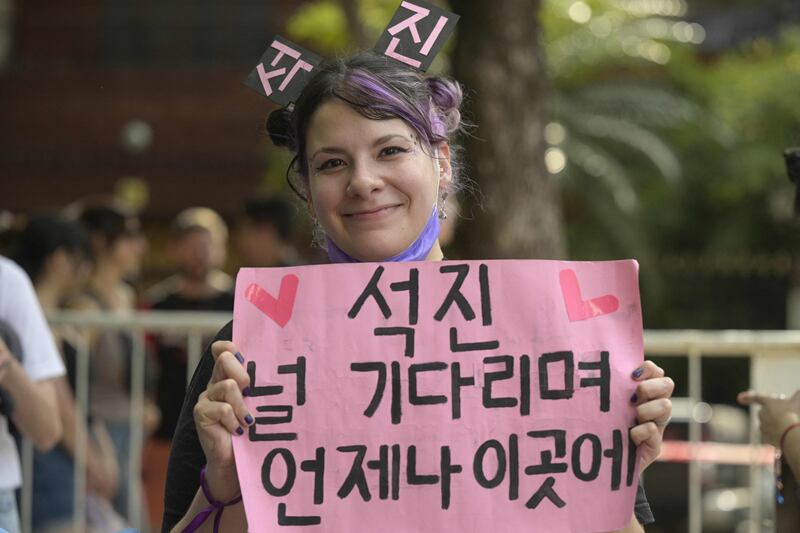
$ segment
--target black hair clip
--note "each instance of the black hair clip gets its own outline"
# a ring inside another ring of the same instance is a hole
[[[245,81],[247,86],[278,104],[284,106],[291,106],[300,94],[310,78],[312,70],[322,61],[321,57],[280,36],[276,35],[256,66]]]
[[[411,67],[423,72],[427,70],[454,30],[459,16],[423,0],[403,0],[389,23],[381,34],[375,47],[375,51]]]
[[[384,55],[423,72],[427,70],[454,30],[459,16],[423,0],[403,0],[389,23],[380,36],[374,50]],[[280,36],[274,36],[271,43],[245,81],[247,86],[291,112],[295,102],[310,79],[313,71],[322,61],[321,57]]]
[[[788,176],[790,180],[797,188],[794,205],[795,214],[800,215],[800,147],[796,147],[792,148],[789,148],[784,151],[784,157],[787,169]]]

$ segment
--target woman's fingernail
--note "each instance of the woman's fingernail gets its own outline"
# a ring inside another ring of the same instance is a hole
[[[254,421],[253,417],[249,414],[244,417],[245,422],[249,425],[252,425]]]
[[[236,432],[237,435],[243,435],[244,431],[245,430],[241,427],[237,427]]]
[[[644,371],[643,368],[640,367],[633,371],[632,375],[634,379],[641,377]]]
[[[245,397],[249,396],[250,392],[250,390],[249,385],[242,390],[242,395]]]
[[[245,361],[244,358],[240,352],[237,352],[234,354],[236,358],[240,363],[240,364],[244,365]]]
[[[631,396],[630,401],[632,403],[636,403],[638,399],[638,397],[636,393],[635,393]]]

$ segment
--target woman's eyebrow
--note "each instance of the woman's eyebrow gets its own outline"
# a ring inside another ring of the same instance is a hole
[[[398,138],[412,143],[415,141],[404,134],[396,133],[392,133],[380,137],[373,142],[372,146],[375,147],[385,143],[395,138]],[[310,159],[312,159],[321,153],[342,154],[347,153],[347,150],[343,148],[334,146],[328,146],[320,148],[313,153]]]
[[[395,138],[399,138],[409,142],[413,142],[413,139],[410,139],[405,135],[397,133],[388,134],[381,137],[375,140],[373,144],[373,147],[383,144]]]

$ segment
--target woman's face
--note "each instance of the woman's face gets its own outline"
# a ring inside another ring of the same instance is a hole
[[[341,100],[331,99],[316,110],[309,124],[306,145],[309,173],[310,204],[324,231],[346,254],[363,261],[379,261],[400,253],[415,241],[429,220],[440,193],[450,182],[449,146],[445,143],[438,144],[433,154],[426,150],[414,130],[400,119],[372,120],[363,116]]]
[[[125,277],[138,275],[140,269],[143,256],[147,246],[147,242],[141,230],[141,226],[136,218],[130,218],[126,220],[126,232],[117,238],[112,245],[110,251],[110,258],[118,267]]]

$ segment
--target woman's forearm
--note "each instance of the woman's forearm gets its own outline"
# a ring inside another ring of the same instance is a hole
[[[235,469],[221,470],[209,468],[206,475],[206,485],[212,497],[221,502],[230,501],[240,494],[238,479]],[[243,504],[241,499],[238,503],[225,507],[220,525],[220,531],[235,533],[240,532],[245,533],[247,529],[247,523]],[[194,519],[199,513],[210,506],[209,501],[205,498],[202,489],[198,489],[189,508],[181,520],[172,530],[172,532],[181,533]],[[214,511],[196,531],[200,533],[213,532],[214,515],[220,511]]]
[[[800,477],[800,427],[789,430],[784,439],[782,452],[786,461],[796,478]]]
[[[55,379],[49,379],[35,382],[31,380],[21,365],[15,360],[9,364],[1,385],[9,392],[15,403],[12,419],[23,434],[32,440],[35,446],[42,451],[48,451],[58,443],[62,436],[62,427],[56,397]]]
[[[223,532],[244,533],[247,531],[247,522],[243,505],[241,501],[233,505],[224,508],[219,530]],[[181,533],[194,519],[201,512],[210,505],[204,496],[201,489],[198,490],[190,506],[183,518],[175,526],[171,531],[174,533]],[[215,516],[218,511],[214,511],[196,531],[198,533],[212,533]]]

